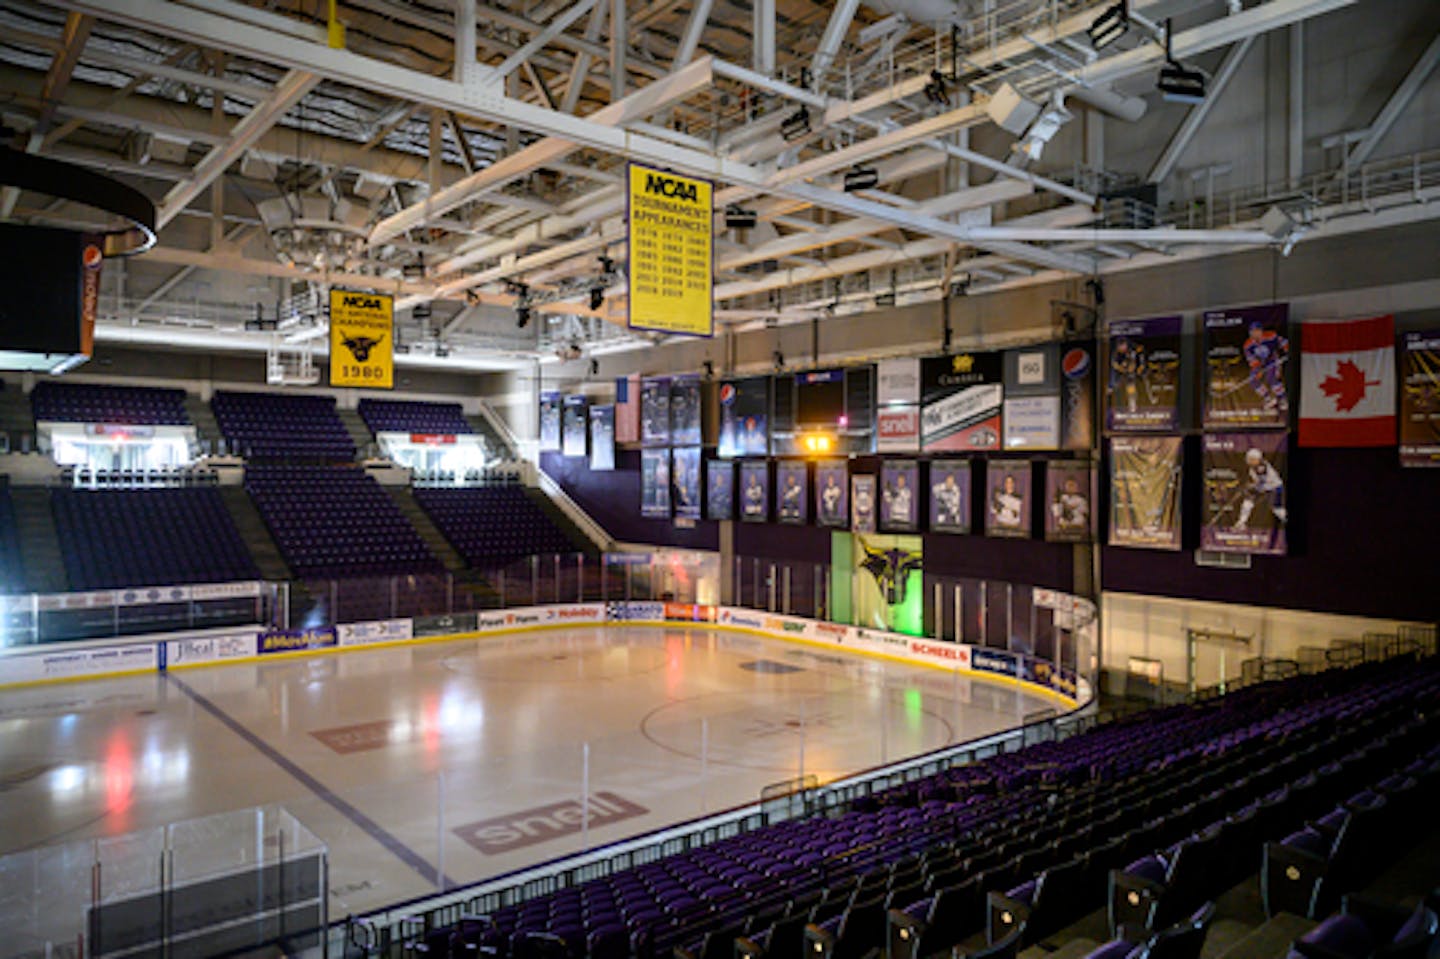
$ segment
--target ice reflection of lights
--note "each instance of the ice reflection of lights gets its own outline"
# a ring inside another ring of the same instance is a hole
[[[84,786],[85,780],[84,767],[72,764],[57,768],[51,773],[50,784],[52,793],[59,795],[76,792]]]

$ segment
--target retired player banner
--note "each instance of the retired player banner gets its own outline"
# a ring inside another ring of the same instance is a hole
[[[1287,433],[1272,432],[1208,434],[1203,437],[1204,517],[1201,532],[1201,548],[1215,551],[1283,555],[1286,551],[1287,508],[1285,498],[1285,482],[1287,466]]]
[[[842,528],[848,525],[848,463],[844,460],[822,460],[817,463],[815,472],[817,523],[822,526]]]
[[[540,394],[539,425],[539,448],[543,451],[560,451],[562,444],[561,418],[562,393],[546,391]]]
[[[851,494],[852,530],[858,533],[874,533],[876,529],[876,477],[872,475],[856,475],[851,477]]]
[[[671,472],[674,515],[679,519],[699,520],[701,513],[700,485],[701,473],[701,447],[673,448]]]
[[[698,445],[702,442],[701,419],[701,392],[699,376],[681,376],[673,379],[670,384],[669,410],[671,442],[678,446]]]
[[[667,376],[657,378],[646,378],[641,381],[640,400],[640,440],[643,446],[667,446],[671,444],[670,391],[671,381]]]
[[[1412,332],[1404,335],[1401,347],[1401,379],[1400,452],[1402,466],[1440,467],[1440,330],[1425,332]]]
[[[1205,366],[1203,388],[1203,425],[1206,430],[1237,428],[1284,428],[1288,425],[1289,405],[1287,374],[1289,355],[1288,326],[1288,303],[1267,306],[1207,312],[1203,317]]]
[[[588,416],[588,401],[585,396],[577,394],[564,396],[562,414],[562,453],[566,456],[585,456],[587,452]]]
[[[1090,464],[1076,461],[1052,461],[1046,465],[1046,484],[1045,540],[1052,542],[1090,542],[1094,537],[1095,477]]]
[[[1175,436],[1164,437],[1118,436],[1110,441],[1110,508],[1109,541],[1111,546],[1149,548],[1177,551],[1181,548],[1180,506],[1182,478],[1182,439]]]
[[[330,343],[329,356],[329,382],[331,386],[393,389],[394,367],[393,344],[393,297],[385,294],[332,289],[329,296]]]
[[[887,460],[882,463],[881,477],[880,524],[882,530],[892,532],[906,532],[918,529],[918,464],[912,460]]]
[[[930,465],[929,477],[930,489],[929,527],[932,532],[940,532],[965,534],[970,532],[971,506],[971,468],[969,460],[933,460]]]
[[[615,467],[615,409],[613,405],[593,405],[589,409],[590,443],[590,452],[589,467],[590,471],[613,471]]]
[[[802,525],[808,522],[808,481],[807,464],[802,460],[783,460],[778,463],[776,480],[777,486],[777,518],[779,523],[793,525]]]
[[[669,518],[671,514],[671,488],[669,472],[670,450],[657,448],[641,450],[641,492],[642,496],[641,515],[650,518]]]
[[[1302,347],[1300,415],[1298,441],[1300,446],[1387,446],[1396,443],[1394,317],[1389,315],[1367,319],[1330,321],[1307,320],[1300,328]]]
[[[741,463],[740,471],[741,481],[740,508],[742,521],[751,522],[766,522],[769,518],[769,490],[768,461],[760,460],[748,460]]]
[[[734,516],[733,463],[724,460],[712,459],[706,463],[706,517],[711,520],[732,520]]]
[[[1031,462],[1022,460],[990,460],[987,464],[985,535],[991,537],[1014,538],[1029,538],[1031,534]]]
[[[1179,315],[1145,319],[1113,321],[1109,326],[1108,367],[1105,396],[1108,429],[1113,432],[1172,432],[1180,428],[1180,400],[1182,361],[1182,320]]]
[[[629,261],[628,325],[632,328],[702,336],[713,335],[713,228],[712,183],[705,181],[631,163],[628,174],[628,239]]]

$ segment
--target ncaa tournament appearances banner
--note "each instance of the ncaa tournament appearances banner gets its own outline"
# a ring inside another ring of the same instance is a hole
[[[1287,433],[1257,433],[1206,434],[1203,439],[1203,470],[1205,489],[1205,514],[1201,532],[1201,548],[1218,551],[1283,555],[1286,551],[1286,531],[1287,513],[1285,498]]]
[[[1179,315],[1146,319],[1114,321],[1109,326],[1109,367],[1106,391],[1107,428],[1115,432],[1175,432],[1180,426],[1179,410],[1182,346],[1182,319]]]
[[[1404,335],[1401,346],[1400,453],[1402,466],[1440,467],[1440,330],[1426,332],[1411,332]]]
[[[1289,358],[1288,321],[1288,303],[1243,309],[1206,312],[1203,317],[1205,364],[1203,392],[1205,430],[1233,428],[1285,428],[1288,424],[1289,402],[1286,371]]]
[[[633,328],[710,337],[713,333],[713,227],[712,184],[705,180],[681,176],[631,163],[628,176],[629,326]]]
[[[330,335],[329,364],[329,382],[331,386],[393,389],[394,364],[393,355],[393,299],[390,295],[331,289],[329,299]]]
[[[1116,437],[1111,440],[1110,474],[1111,492],[1109,541],[1111,546],[1149,548],[1177,551],[1181,548],[1180,512],[1182,447],[1180,437]]]

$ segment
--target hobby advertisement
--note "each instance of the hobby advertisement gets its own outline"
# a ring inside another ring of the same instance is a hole
[[[985,535],[990,537],[1011,538],[1031,538],[1031,462],[1024,460],[990,460],[987,464],[987,474],[985,508]]]
[[[1109,542],[1111,546],[1159,549],[1177,551],[1181,548],[1182,439],[1177,436],[1117,436],[1110,441],[1110,509]]]
[[[1425,332],[1411,332],[1403,335],[1401,350],[1400,456],[1402,465],[1414,467],[1440,467],[1440,330]]]
[[[1288,435],[1282,432],[1208,434],[1203,437],[1204,519],[1201,531],[1201,548],[1225,552],[1282,555],[1286,552],[1286,530],[1288,515],[1286,502],[1287,446]]]
[[[1290,354],[1288,304],[1275,304],[1266,306],[1207,312],[1203,318],[1205,366],[1202,389],[1204,430],[1220,430],[1237,428],[1282,429],[1288,427],[1290,402],[1288,384]]]
[[[1115,321],[1110,324],[1105,399],[1107,428],[1112,432],[1173,432],[1179,428],[1182,360],[1182,320],[1179,315],[1144,319]]]

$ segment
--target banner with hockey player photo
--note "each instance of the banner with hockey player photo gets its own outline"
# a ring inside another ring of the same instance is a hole
[[[817,523],[822,526],[840,528],[846,527],[849,521],[848,476],[848,463],[844,460],[821,460],[816,463],[815,476]]]
[[[806,462],[802,460],[782,460],[777,463],[776,483],[777,487],[776,500],[777,522],[790,525],[805,525],[808,521],[808,475]]]
[[[1288,434],[1280,432],[1206,434],[1202,440],[1202,469],[1204,481],[1203,521],[1201,531],[1201,548],[1225,552],[1283,555],[1286,551],[1287,511],[1285,497]]]
[[[745,460],[740,465],[740,506],[741,520],[747,522],[767,522],[769,518],[769,463],[764,460]]]
[[[917,529],[918,513],[918,464],[912,460],[887,460],[882,463],[881,475],[880,530],[892,532],[908,532]]]
[[[615,467],[615,407],[611,405],[596,405],[590,407],[589,413],[590,421],[590,449],[589,470],[594,471],[613,471]]]
[[[1045,540],[1051,542],[1088,542],[1094,539],[1095,527],[1094,507],[1096,500],[1095,475],[1089,463],[1075,461],[1052,461],[1046,464],[1045,501]]]
[[[933,460],[929,468],[930,497],[929,516],[929,530],[934,532],[969,534],[971,524],[971,465],[969,460]]]
[[[1031,538],[1031,462],[1024,460],[989,460],[987,464],[987,474],[985,508],[985,535],[991,537],[1014,538]]]
[[[1286,386],[1289,356],[1288,323],[1288,303],[1240,309],[1207,312],[1203,315],[1204,351],[1205,361],[1202,388],[1203,428],[1207,430],[1238,428],[1284,429],[1289,423],[1289,394]]]
[[[587,452],[587,442],[589,429],[588,414],[588,399],[583,395],[576,394],[564,396],[562,415],[562,453],[566,456],[585,456]]]
[[[1297,440],[1299,446],[1354,447],[1395,445],[1396,439],[1395,367],[1395,335],[1393,315],[1351,320],[1308,320],[1299,327],[1302,348],[1301,357],[1300,415]]]
[[[649,518],[669,518],[671,514],[670,449],[644,449],[641,454],[641,489],[642,497],[641,510],[642,516]]]
[[[540,394],[539,411],[539,450],[560,452],[562,445],[561,420],[562,393],[546,391]]]
[[[1440,330],[1405,333],[1401,343],[1400,457],[1403,467],[1440,467]]]
[[[671,473],[672,481],[672,496],[675,516],[682,519],[699,520],[701,512],[700,483],[701,447],[678,447],[673,449]]]
[[[641,442],[643,446],[669,446],[671,441],[670,426],[670,387],[671,381],[668,377],[644,378],[641,384],[640,406]]]
[[[1180,406],[1182,363],[1182,319],[1179,315],[1114,321],[1109,325],[1108,366],[1105,394],[1107,428],[1113,432],[1173,432],[1180,427]]]
[[[677,447],[698,445],[702,442],[701,419],[701,389],[699,376],[675,376],[670,385],[669,413],[670,417],[670,442]]]
[[[1179,436],[1156,437],[1126,436],[1110,440],[1110,501],[1109,544],[1113,546],[1160,549],[1178,551],[1181,545],[1182,440]]]
[[[858,533],[874,533],[876,529],[876,477],[872,475],[856,475],[851,478],[851,495],[852,529]]]
[[[706,465],[706,518],[710,520],[732,520],[734,516],[734,498],[733,465],[729,460],[709,459]]]

